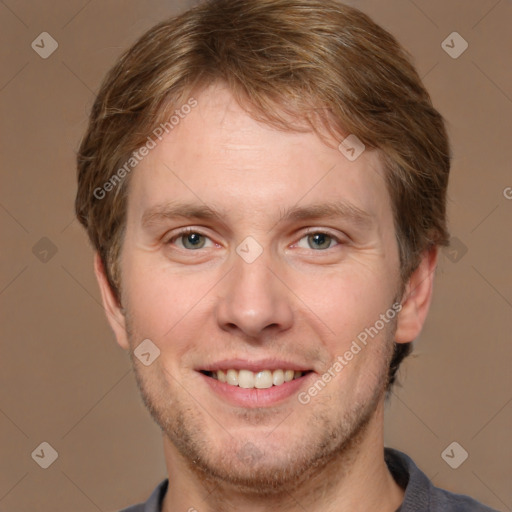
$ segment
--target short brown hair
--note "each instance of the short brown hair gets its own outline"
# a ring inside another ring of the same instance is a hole
[[[360,11],[332,0],[210,0],[153,27],[128,50],[106,76],[91,112],[89,126],[78,152],[78,190],[76,200],[76,213],[103,262],[110,285],[119,300],[121,287],[119,259],[124,229],[129,175],[102,198],[96,193],[147,139],[154,128],[167,119],[175,108],[185,103],[197,89],[219,81],[225,83],[238,101],[253,117],[286,130],[299,129],[289,120],[305,121],[314,131],[325,126],[340,139],[353,133],[370,149],[378,150],[385,165],[387,184],[392,201],[403,283],[417,266],[422,252],[436,245],[446,245],[448,240],[445,206],[450,162],[449,145],[442,117],[433,107],[430,98],[408,56],[395,38]],[[389,377],[392,384],[400,361],[410,350],[410,344],[396,344]]]

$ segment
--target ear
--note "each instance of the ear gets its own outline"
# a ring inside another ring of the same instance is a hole
[[[394,340],[398,343],[407,343],[413,341],[420,333],[427,315],[430,305],[432,296],[434,275],[437,263],[438,253],[438,248],[435,247],[424,252],[419,265],[409,278],[402,299],[402,308],[398,316],[397,327]]]
[[[99,255],[96,251],[94,259],[94,270],[99,286],[106,315],[110,325],[113,330],[119,345],[126,350],[130,349],[126,328],[126,320],[123,310],[116,297],[108,281],[104,267]]]

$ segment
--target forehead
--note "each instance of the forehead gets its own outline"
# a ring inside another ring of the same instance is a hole
[[[230,211],[233,215],[250,216],[259,213],[260,218],[287,210],[300,203],[305,206],[311,203],[344,201],[350,208],[376,216],[381,215],[385,209],[390,210],[389,197],[385,183],[383,167],[377,152],[366,151],[354,161],[350,161],[337,148],[339,141],[331,140],[329,145],[312,131],[283,131],[254,119],[239,105],[227,89],[219,84],[205,89],[193,97],[197,104],[193,109],[177,109],[173,126],[138,165],[131,178],[129,198],[129,211],[135,207],[140,221],[149,208],[156,208],[176,200],[212,208],[219,211]]]

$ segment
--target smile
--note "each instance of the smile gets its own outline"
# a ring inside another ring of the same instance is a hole
[[[295,361],[272,358],[261,358],[257,360],[251,360],[236,357],[224,359],[197,367],[196,370],[210,391],[223,401],[235,407],[252,408],[276,406],[295,396],[315,378],[316,372],[308,364],[301,361]]]
[[[222,383],[246,389],[267,389],[276,386],[280,386],[286,383],[301,377],[307,372],[293,370],[289,369],[263,370],[255,372],[247,369],[226,369],[228,370],[204,371],[202,373]]]

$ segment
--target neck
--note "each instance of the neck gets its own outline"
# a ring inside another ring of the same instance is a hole
[[[190,463],[184,459],[164,434],[164,448],[169,478],[169,487],[163,502],[162,512],[192,511],[211,512],[221,510],[228,512],[242,510],[249,512],[259,512],[274,508],[284,512],[293,512],[307,510],[311,512],[341,512],[357,510],[362,512],[377,510],[384,512],[395,512],[402,502],[404,492],[393,479],[384,461],[383,430],[383,400],[370,421],[354,440],[339,453],[315,467],[291,488],[265,495],[243,492],[226,484],[199,474],[190,467]]]

